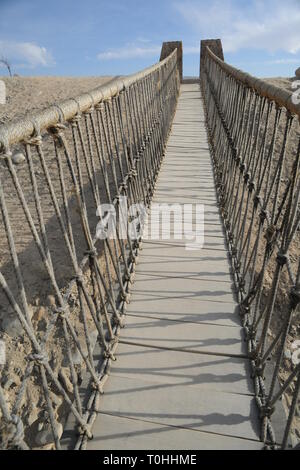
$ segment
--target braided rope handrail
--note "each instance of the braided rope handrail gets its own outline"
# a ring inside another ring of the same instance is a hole
[[[0,128],[0,299],[2,327],[0,341],[6,345],[7,361],[0,363],[0,448],[60,448],[67,414],[73,417],[79,437],[75,448],[84,447],[86,439],[92,439],[92,427],[99,405],[99,398],[108,375],[111,361],[115,361],[115,353],[126,310],[141,242],[141,230],[134,239],[127,225],[132,215],[123,208],[150,204],[176,106],[179,89],[179,79],[176,50],[165,60],[138,73],[51,107],[28,118]],[[14,152],[21,149],[23,158],[19,164],[14,161]],[[106,226],[110,222],[115,236],[108,239]],[[88,397],[81,397],[83,380],[89,393]],[[103,213],[98,211],[104,202],[108,206]],[[101,360],[95,361],[94,348]]]
[[[291,113],[296,114],[300,117],[300,104],[293,103],[292,98],[292,92],[267,82],[265,80],[255,77],[248,73],[236,68],[222,60],[213,53],[209,47],[206,47],[207,53],[229,76],[233,77],[237,80],[242,83],[246,86],[252,88],[263,97],[265,97],[272,101],[276,102],[280,106],[282,106],[289,110]]]
[[[62,117],[65,121],[69,121],[79,112],[84,112],[93,106],[103,101],[115,96],[138,81],[143,79],[157,71],[163,69],[170,60],[176,61],[177,50],[175,49],[167,58],[137,73],[119,78],[115,79],[108,84],[104,84],[94,89],[87,93],[84,93],[74,98],[68,99],[56,105],[48,107],[44,110],[31,115],[30,118],[25,118],[9,124],[0,126],[0,151],[1,149],[1,144],[11,145],[30,137],[36,131],[33,122],[38,123],[41,132],[59,123]]]
[[[293,103],[290,92],[269,84],[237,69],[220,59],[207,47],[203,47],[200,78],[206,114],[206,122],[214,167],[218,198],[229,250],[241,317],[248,346],[248,352],[251,362],[255,391],[255,397],[261,421],[261,439],[267,448],[286,448],[291,445],[297,445],[297,432],[299,437],[299,420],[296,416],[300,386],[299,339],[300,269],[299,251],[300,247],[299,231],[300,223],[300,126],[299,122],[300,106]],[[287,418],[283,414],[276,420],[282,423],[276,426],[275,433],[272,421],[274,414],[279,415],[282,407],[278,402],[284,399]]]

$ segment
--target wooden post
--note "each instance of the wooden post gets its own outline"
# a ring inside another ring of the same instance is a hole
[[[200,75],[201,73],[201,65],[203,62],[205,55],[206,47],[208,46],[214,54],[222,60],[224,61],[224,57],[222,43],[220,39],[209,39],[207,40],[203,40],[201,41],[200,54]]]
[[[177,65],[180,78],[180,82],[182,82],[183,74],[183,58],[182,45],[182,41],[172,41],[168,42],[163,42],[161,51],[160,60],[160,61],[164,59],[169,56],[172,52],[173,50],[177,48]]]

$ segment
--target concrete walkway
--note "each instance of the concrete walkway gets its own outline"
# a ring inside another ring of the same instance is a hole
[[[196,203],[205,205],[205,244],[202,250],[186,250],[186,240],[163,240],[163,234],[159,240],[146,240],[143,245],[125,328],[122,333],[116,362],[113,366],[111,375],[105,387],[105,394],[101,399],[100,412],[93,429],[94,439],[88,443],[88,449],[258,449],[263,446],[259,441],[258,421],[245,344],[236,309],[223,234],[215,194],[213,174],[204,124],[204,113],[198,84],[181,85],[181,94],[165,157],[159,177],[153,203]]]

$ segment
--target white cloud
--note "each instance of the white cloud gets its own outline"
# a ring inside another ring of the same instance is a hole
[[[145,43],[151,43],[151,40],[147,38],[142,37],[138,37],[137,40],[138,42]]]
[[[46,48],[35,44],[30,42],[22,42],[4,41],[0,40],[0,57],[3,56],[7,58],[12,64],[16,66],[21,65],[24,67],[28,67],[33,68],[37,66],[50,66],[54,64],[54,61],[51,55]]]
[[[242,5],[239,0],[213,0],[209,2],[188,0],[180,3],[174,3],[175,8],[199,36],[199,38],[221,38],[225,52],[235,51],[245,48],[263,49],[272,53],[279,50],[294,54],[300,51],[300,0],[284,0],[252,0]]]
[[[267,61],[268,64],[300,64],[300,58],[283,58],[279,59]]]
[[[152,45],[146,46],[141,46],[134,44],[128,44],[124,46],[117,49],[110,49],[106,51],[100,53],[96,56],[100,60],[130,59],[135,58],[154,57],[158,57],[160,53],[161,46]]]
[[[119,48],[112,49],[99,53],[96,57],[100,60],[115,60],[139,58],[154,57],[158,60],[161,50],[161,45],[157,45],[151,44],[151,40],[146,39],[142,38],[138,38],[136,43],[130,43],[125,45]],[[199,54],[199,44],[194,46],[184,46],[184,54]],[[141,45],[138,43],[149,44],[147,45]]]
[[[183,46],[183,51],[184,55],[192,55],[197,54],[195,55],[199,56],[200,48],[200,44],[198,44],[194,46],[186,46],[184,43]]]

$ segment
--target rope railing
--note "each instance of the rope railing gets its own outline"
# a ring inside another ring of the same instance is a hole
[[[75,448],[81,448],[92,435],[92,425],[99,406],[99,398],[108,375],[111,361],[115,361],[115,353],[126,310],[141,242],[141,233],[134,239],[128,228],[128,223],[133,217],[129,209],[133,205],[149,207],[176,106],[179,88],[176,50],[163,61],[135,75],[118,80],[76,98],[51,107],[19,122],[0,127],[0,299],[2,323],[0,341],[5,350],[6,360],[0,363],[0,439],[2,449],[60,448],[67,415],[77,422],[78,440]],[[107,227],[112,219],[116,237],[107,237]],[[24,163],[14,164],[14,152],[22,152]],[[88,383],[89,397],[83,397],[81,383]],[[105,203],[109,208],[103,213],[97,213],[97,209]],[[125,200],[127,220],[122,220]],[[110,217],[112,209],[117,217]]]
[[[218,197],[229,249],[241,317],[247,342],[261,424],[261,439],[267,448],[296,446],[299,439],[299,405],[298,401],[300,384],[299,338],[300,266],[299,254],[300,244],[299,232],[300,216],[299,204],[300,190],[300,151],[299,128],[300,105],[293,103],[291,92],[280,89],[260,79],[255,78],[225,63],[207,47],[202,62],[200,78],[205,108],[210,147],[213,158]],[[274,416],[280,413],[283,404],[285,411],[279,420],[280,424],[274,425]]]

